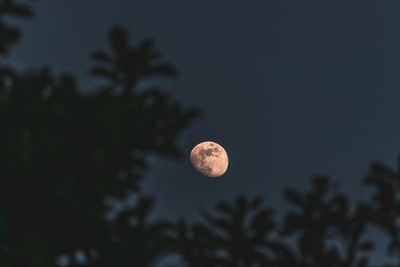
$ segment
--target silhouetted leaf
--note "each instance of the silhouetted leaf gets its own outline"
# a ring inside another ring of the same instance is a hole
[[[284,190],[284,195],[287,200],[292,203],[301,207],[303,202],[301,196],[294,190],[289,188]]]
[[[113,61],[111,57],[106,53],[103,51],[94,51],[96,52],[92,53],[91,58],[94,60],[96,60],[107,63],[112,63]]]
[[[92,67],[90,71],[91,74],[102,77],[108,78],[112,80],[116,80],[116,74],[111,70],[106,69],[101,67]]]
[[[375,246],[373,242],[371,241],[363,241],[359,246],[360,250],[365,251],[371,251],[373,250]]]

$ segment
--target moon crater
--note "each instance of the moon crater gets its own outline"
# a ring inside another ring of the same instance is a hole
[[[207,141],[199,144],[193,148],[190,154],[190,158],[191,162],[195,169],[204,175],[211,177],[218,177],[222,175],[226,172],[228,165],[229,160],[226,152],[223,147],[218,144],[214,142]]]

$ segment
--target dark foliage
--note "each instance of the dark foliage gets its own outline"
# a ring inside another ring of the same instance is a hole
[[[399,225],[400,213],[400,172],[399,174],[400,166],[400,155],[397,160],[397,170],[393,170],[393,169],[380,162],[374,162],[370,164],[369,172],[364,178],[364,183],[374,188],[374,193],[370,203],[370,207],[372,210],[371,222],[386,232],[390,237],[390,242],[388,245],[388,255],[397,255],[397,265],[392,266],[400,266],[400,229]],[[388,267],[393,265],[387,265]]]
[[[4,21],[10,17],[31,18],[33,14],[30,8],[27,4],[17,3],[12,0],[1,0],[0,3],[0,56],[3,56],[7,54],[9,48],[19,40],[21,35],[20,30],[16,27],[9,24]]]
[[[139,81],[157,76],[161,76],[173,78],[177,75],[175,68],[171,64],[160,61],[161,56],[160,52],[156,51],[154,47],[154,41],[150,39],[146,39],[142,41],[136,46],[131,46],[129,42],[129,37],[126,30],[121,27],[114,27],[110,30],[109,37],[109,45],[112,50],[112,56],[105,51],[100,50],[96,51],[92,54],[92,59],[99,63],[90,69],[91,74],[107,79],[110,83],[107,89],[112,90],[119,86],[123,91],[124,94],[130,94]]]
[[[55,77],[49,68],[19,74],[7,65],[0,68],[0,116],[2,123],[0,134],[0,266],[41,266],[54,266],[56,257],[68,254],[72,267],[77,249],[85,256],[80,260],[90,266],[150,266],[155,259],[167,251],[169,236],[164,232],[170,226],[164,222],[149,222],[147,219],[154,200],[139,193],[141,172],[146,165],[146,155],[158,154],[179,159],[180,153],[175,143],[182,130],[199,114],[197,110],[184,108],[181,104],[172,100],[169,95],[153,87],[136,92],[134,83],[126,83],[126,79],[140,79],[158,74],[171,75],[170,70],[151,63],[154,56],[150,46],[145,45],[132,57],[131,50],[120,48],[121,36],[128,36],[123,29],[111,30],[110,41],[118,51],[118,57],[131,61],[140,58],[139,64],[134,64],[134,69],[117,61],[109,64],[115,68],[114,74],[125,78],[115,81],[114,86],[123,86],[130,94],[115,94],[111,87],[84,96],[77,87],[73,77],[67,74]],[[109,209],[103,202],[108,199],[123,200],[127,194],[136,194],[138,199],[135,205],[126,209],[113,221],[106,220],[105,215]],[[0,8],[0,14],[31,14],[27,8],[10,1],[5,1]],[[2,36],[1,48],[8,48],[14,33],[5,32]],[[129,43],[123,43],[127,48]]]
[[[343,194],[335,191],[336,186],[330,183],[328,178],[323,176],[316,176],[312,178],[312,188],[311,192],[302,194],[293,189],[285,189],[285,196],[288,201],[298,209],[295,211],[289,211],[285,216],[283,227],[281,232],[283,236],[298,234],[297,243],[298,250],[293,258],[296,258],[295,262],[290,264],[297,266],[318,266],[347,267],[354,266],[361,267],[368,266],[368,260],[365,256],[361,257],[356,257],[363,252],[370,252],[374,247],[374,243],[370,240],[362,239],[369,221],[370,212],[369,207],[362,203],[357,204],[354,212],[350,212],[349,202],[347,197]]]
[[[193,225],[188,228],[182,220],[178,225],[178,234],[181,246],[180,249],[184,260],[191,266],[228,266],[232,267],[241,266],[269,266],[275,259],[282,246],[271,238],[271,234],[275,228],[272,209],[261,207],[262,201],[262,197],[257,197],[252,200],[248,200],[245,196],[238,196],[233,206],[224,201],[216,205],[216,210],[220,215],[216,216],[204,210],[202,212],[206,223],[198,223]]]
[[[339,191],[337,185],[324,176],[312,176],[310,190],[304,193],[290,187],[284,191],[284,195],[293,208],[285,212],[282,223],[277,222],[273,208],[263,206],[262,196],[251,198],[239,195],[233,203],[219,202],[213,211],[202,210],[203,220],[189,225],[184,219],[176,223],[148,220],[155,200],[141,192],[140,182],[147,164],[147,156],[155,154],[176,159],[181,156],[177,141],[181,133],[200,113],[195,109],[184,107],[158,88],[137,88],[141,81],[157,77],[176,78],[176,71],[172,65],[163,61],[152,40],[148,39],[132,46],[125,28],[115,27],[109,31],[109,45],[112,52],[96,51],[91,56],[95,62],[89,73],[107,81],[104,87],[89,94],[82,94],[73,76],[66,74],[54,76],[50,67],[20,73],[0,62],[0,151],[0,267],[50,267],[59,265],[109,267],[153,266],[158,259],[170,253],[179,253],[185,266],[202,267],[296,267],[370,267],[369,258],[376,244],[369,239],[367,233],[368,226],[377,226],[389,236],[388,252],[399,256],[400,173],[378,162],[372,163],[364,182],[374,188],[372,199],[351,205],[349,197]],[[0,0],[0,58],[4,58],[11,47],[20,37],[20,30],[5,21],[6,16],[28,18],[33,15],[28,5],[9,0]],[[134,198],[133,204],[124,203],[127,197]],[[113,203],[119,203],[121,209],[116,213]]]

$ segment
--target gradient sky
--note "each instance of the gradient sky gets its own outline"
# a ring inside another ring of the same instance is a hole
[[[153,37],[159,50],[163,52],[165,58],[176,66],[180,74],[177,80],[157,82],[186,105],[199,107],[205,115],[183,133],[180,143],[185,158],[179,162],[152,157],[152,170],[146,174],[145,191],[157,196],[156,215],[174,218],[181,216],[191,219],[196,218],[199,207],[211,207],[219,200],[231,200],[240,193],[252,195],[260,193],[264,196],[267,204],[279,209],[286,207],[280,193],[285,186],[308,188],[310,175],[318,173],[327,174],[342,183],[342,189],[357,197],[363,197],[367,191],[358,186],[371,161],[379,160],[393,166],[400,151],[400,48],[399,41],[400,31],[399,1],[283,1],[189,1],[63,0],[40,0],[33,6],[36,13],[35,20],[23,23],[24,37],[11,54],[10,61],[23,68],[50,64],[58,72],[67,71],[79,76],[80,86],[86,90],[94,87],[94,80],[88,77],[89,54],[97,48],[107,48],[106,32],[113,25],[123,25],[130,30],[132,42],[136,42],[144,37]],[[204,140],[213,140],[224,146],[230,157],[230,166],[225,176],[217,180],[206,178],[195,172],[190,164],[188,155],[193,146]]]

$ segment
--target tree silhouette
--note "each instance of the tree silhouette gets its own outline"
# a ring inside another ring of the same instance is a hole
[[[184,261],[190,266],[231,266],[312,267],[322,266],[333,267],[365,267],[370,266],[367,255],[374,249],[374,242],[366,237],[366,228],[371,221],[372,211],[366,203],[362,202],[357,203],[356,207],[351,211],[348,197],[342,193],[337,191],[338,185],[330,182],[328,177],[322,176],[314,176],[311,180],[311,191],[302,193],[292,188],[287,188],[284,193],[286,199],[297,209],[286,211],[281,227],[277,228],[278,223],[273,219],[273,210],[269,208],[261,208],[262,197],[257,197],[250,201],[243,195],[237,197],[234,205],[224,202],[217,204],[215,210],[221,215],[214,215],[206,211],[202,212],[205,222],[198,222],[188,226],[182,219],[178,224],[178,237],[180,244],[179,250]],[[294,244],[292,240],[297,240]]]
[[[296,263],[291,264],[295,266],[321,266],[344,267],[357,266],[361,267],[368,266],[368,260],[366,256],[357,257],[363,253],[371,251],[374,247],[374,243],[370,240],[364,238],[366,227],[369,222],[370,212],[369,207],[363,203],[358,203],[354,212],[350,213],[349,200],[343,193],[337,193],[336,190],[337,185],[330,183],[328,177],[322,176],[314,176],[312,179],[312,191],[302,194],[293,189],[289,188],[285,190],[285,197],[289,202],[297,207],[297,211],[289,211],[285,216],[282,232],[283,236],[298,234],[297,244]]]
[[[159,52],[154,50],[154,41],[151,39],[142,40],[136,47],[129,44],[129,37],[125,29],[121,27],[114,27],[110,30],[109,37],[109,44],[112,50],[113,54],[111,55],[105,51],[100,50],[96,51],[92,54],[92,59],[97,61],[100,63],[92,67],[90,71],[93,75],[99,76],[108,80],[111,82],[107,88],[111,90],[119,86],[122,88],[124,94],[130,94],[132,90],[140,80],[156,76],[175,77],[177,73],[175,69],[171,64],[163,62],[158,62],[161,56]]]
[[[2,0],[0,3],[0,56],[3,56],[7,54],[9,48],[20,39],[20,31],[17,27],[9,25],[10,24],[5,23],[4,18],[10,17],[31,18],[33,14],[30,7],[26,4],[16,3],[12,0]]]
[[[116,94],[109,88],[83,95],[77,86],[73,76],[65,74],[55,78],[49,67],[34,71],[20,73],[7,66],[3,66],[0,73],[0,117],[2,121],[0,160],[0,266],[37,267],[55,266],[57,257],[63,255],[68,267],[83,264],[90,266],[150,266],[155,259],[166,251],[169,238],[166,231],[169,224],[162,222],[149,222],[147,218],[153,201],[140,193],[140,179],[147,164],[146,155],[158,154],[168,157],[179,158],[180,154],[176,141],[182,130],[200,113],[192,108],[186,109],[179,103],[172,100],[169,95],[153,87],[135,92],[136,83],[126,81],[136,81],[165,72],[153,63],[154,55],[150,47],[145,45],[138,50],[120,49],[119,37],[128,35],[121,28],[111,31],[110,41],[118,51],[117,67],[113,73],[122,78],[113,83],[131,90],[129,94]],[[123,201],[126,196],[135,193],[138,199],[133,207],[126,207],[113,222],[105,217],[109,209],[103,202],[110,199]],[[0,14],[25,14],[25,6],[16,5],[11,1],[4,1]],[[2,35],[2,48],[8,48],[11,43],[8,35]],[[135,60],[134,65],[120,65],[120,58]]]
[[[262,197],[258,196],[250,200],[242,194],[236,198],[234,205],[224,202],[217,204],[215,209],[219,215],[213,215],[205,210],[201,211],[206,223],[197,223],[189,227],[182,220],[178,225],[178,234],[181,244],[181,251],[184,261],[191,266],[228,266],[232,267],[247,266],[274,266],[275,262],[278,261],[285,247],[271,237],[275,227],[275,223],[273,219],[274,212],[271,208],[261,207],[262,201]]]
[[[111,53],[97,49],[91,56],[94,64],[90,70],[91,75],[108,80],[106,85],[88,94],[83,94],[72,75],[66,74],[55,76],[49,66],[29,71],[19,72],[0,61],[0,119],[2,126],[0,133],[0,267],[30,267],[83,266],[110,267],[153,266],[157,260],[170,253],[178,253],[187,266],[201,267],[370,267],[369,256],[375,245],[367,236],[366,230],[369,225],[379,226],[390,238],[388,252],[400,254],[399,226],[400,204],[399,199],[400,177],[399,170],[394,170],[380,162],[372,162],[363,183],[374,187],[373,198],[351,205],[351,198],[338,190],[338,186],[325,176],[312,176],[310,190],[304,193],[289,187],[283,193],[293,208],[287,211],[282,222],[275,221],[274,209],[263,206],[262,196],[250,198],[240,194],[232,203],[224,201],[217,204],[214,211],[202,210],[203,221],[188,224],[184,219],[175,224],[164,220],[151,221],[149,217],[155,200],[141,192],[140,182],[148,165],[147,156],[156,154],[176,159],[182,157],[177,142],[181,132],[201,113],[193,108],[186,108],[156,86],[138,89],[139,82],[157,77],[174,78],[177,73],[172,64],[164,62],[151,39],[146,39],[135,45],[131,44],[126,30],[121,27],[112,27],[108,36]],[[9,50],[20,38],[20,30],[3,19],[7,16],[29,18],[33,15],[28,5],[9,0],[2,0],[0,4],[0,58],[4,60]],[[386,267],[400,266],[400,255],[396,265],[382,265]]]
[[[135,206],[122,212],[116,219],[109,224],[108,234],[109,238],[106,242],[99,240],[99,244],[96,248],[96,257],[93,258],[92,264],[88,264],[88,266],[153,266],[155,261],[172,250],[172,246],[174,241],[172,236],[168,235],[168,230],[173,229],[170,223],[160,221],[152,222],[148,221],[148,216],[154,203],[153,199],[149,197],[139,196],[135,204]],[[91,255],[89,250],[87,254]]]
[[[399,199],[400,177],[399,171],[400,163],[400,154],[397,160],[397,171],[380,162],[376,161],[371,163],[368,174],[364,178],[364,183],[374,187],[374,193],[369,204],[372,210],[371,217],[371,222],[386,232],[390,237],[390,242],[388,248],[389,255],[397,255],[397,265],[386,265],[389,266],[400,266],[400,239],[399,241],[400,228],[398,224],[400,216],[400,203]]]

